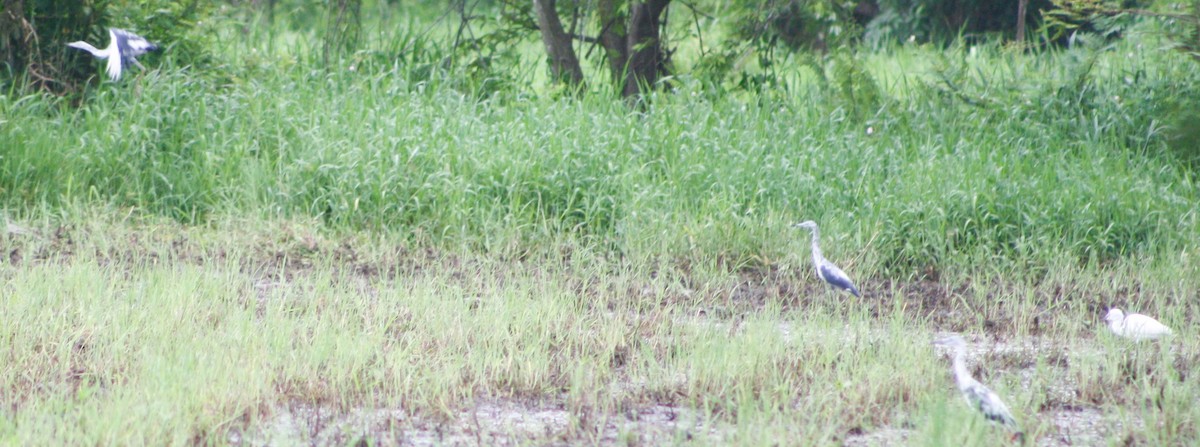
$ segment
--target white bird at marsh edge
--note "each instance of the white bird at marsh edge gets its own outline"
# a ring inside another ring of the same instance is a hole
[[[1135,313],[1126,315],[1123,311],[1117,308],[1111,308],[1104,318],[1112,332],[1117,335],[1135,340],[1156,339],[1173,333],[1168,327],[1151,317]]]
[[[966,342],[959,336],[953,335],[933,341],[935,345],[950,347],[953,351],[953,372],[957,386],[968,404],[978,410],[989,420],[1000,424],[1014,431],[1014,437],[1019,438],[1023,437],[1017,422],[1006,405],[1000,400],[999,396],[984,385],[970,376],[964,361]]]
[[[130,63],[136,64],[141,67],[140,63],[136,61],[135,57],[159,48],[144,38],[128,31],[109,27],[110,43],[105,49],[98,49],[83,41],[79,41],[68,43],[68,47],[87,51],[99,59],[108,59],[106,71],[112,81],[120,79],[124,66]]]
[[[805,228],[811,230],[812,234],[812,253],[814,266],[818,277],[835,288],[847,291],[857,297],[861,297],[860,293],[849,278],[847,274],[838,267],[824,258],[819,245],[819,231],[816,223],[811,220],[792,225],[798,228]]]

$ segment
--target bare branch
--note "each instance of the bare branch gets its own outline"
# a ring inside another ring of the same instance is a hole
[[[584,35],[577,34],[571,33],[573,34],[569,34],[572,39],[587,43],[594,44],[598,44],[602,41],[597,37],[588,36]]]

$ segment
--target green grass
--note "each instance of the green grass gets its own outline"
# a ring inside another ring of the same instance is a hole
[[[949,359],[939,357],[929,343],[940,330],[979,335],[977,342],[989,347],[992,335],[1003,343],[973,355],[983,379],[1010,403],[1031,438],[1061,432],[1050,422],[1054,413],[1087,410],[1127,428],[1097,434],[1081,425],[1074,436],[1095,436],[1103,444],[1129,437],[1158,444],[1186,444],[1197,437],[1191,404],[1200,392],[1194,376],[1186,373],[1200,356],[1200,346],[1185,335],[1163,344],[1130,344],[1102,332],[1095,298],[1074,295],[1067,305],[1052,296],[1060,284],[1000,284],[985,286],[986,298],[966,288],[932,304],[919,294],[875,292],[861,303],[837,298],[814,284],[805,264],[756,280],[756,274],[689,271],[680,266],[656,271],[636,263],[605,261],[598,254],[547,255],[516,262],[479,254],[429,251],[402,240],[322,231],[323,223],[250,224],[225,220],[211,227],[181,227],[168,221],[107,221],[103,216],[59,230],[7,236],[2,241],[19,259],[2,267],[5,364],[0,370],[6,423],[0,425],[0,442],[5,444],[231,443],[230,432],[252,439],[301,442],[344,429],[344,443],[360,438],[384,444],[443,419],[451,432],[466,423],[461,414],[483,402],[546,402],[569,418],[555,430],[532,435],[513,428],[511,436],[531,442],[541,438],[604,442],[615,434],[611,424],[661,405],[684,413],[674,422],[634,425],[624,435],[633,440],[654,427],[667,431],[658,441],[771,445],[784,438],[836,444],[855,433],[895,429],[922,445],[991,445],[1006,433],[984,423],[960,401],[949,377]],[[1195,332],[1195,306],[1166,298],[1191,296],[1197,290],[1194,278],[1177,286],[1153,284],[1121,302],[1158,315],[1181,334]],[[307,411],[288,408],[322,409],[337,418],[387,408],[407,415],[390,425],[361,430],[325,427],[300,415]],[[1127,293],[1109,269],[1073,269],[1069,276],[1085,291],[1103,296]],[[299,411],[299,429],[270,429],[282,414]]]
[[[619,101],[592,95],[577,102],[523,94],[478,100],[436,83],[412,83],[399,68],[368,72],[319,72],[300,64],[252,71],[218,80],[188,71],[153,71],[120,86],[101,84],[78,109],[44,98],[5,99],[0,106],[7,119],[0,138],[15,142],[0,159],[0,187],[5,207],[20,216],[31,209],[87,206],[92,203],[131,207],[194,224],[225,213],[272,219],[318,217],[335,228],[391,230],[433,243],[471,246],[490,251],[576,236],[634,257],[678,256],[698,250],[742,262],[758,257],[778,258],[793,235],[783,225],[803,218],[819,220],[834,249],[857,254],[858,270],[901,275],[926,267],[946,268],[980,261],[1010,263],[1024,271],[1061,256],[1091,263],[1193,250],[1200,224],[1193,206],[1200,198],[1192,172],[1170,156],[1160,103],[1174,100],[1197,82],[1193,63],[1169,52],[1127,58],[1124,48],[1100,54],[1097,68],[1084,72],[1071,61],[1089,56],[1066,51],[1024,56],[987,46],[975,56],[943,56],[924,48],[896,48],[896,60],[941,59],[945,75],[984,105],[974,106],[943,90],[932,69],[880,74],[886,94],[876,113],[855,119],[837,89],[795,88],[793,96],[765,95],[753,101],[703,95],[699,85],[684,83],[677,94],[659,96],[645,113],[633,113]]]
[[[524,69],[510,72],[508,89],[457,79],[420,56],[385,65],[389,51],[421,40],[408,33],[324,71],[290,33],[259,50],[228,38],[213,67],[163,67],[95,87],[77,103],[37,95],[0,98],[0,214],[10,226],[0,239],[0,445],[298,443],[398,443],[401,436],[487,444],[493,435],[523,442],[774,445],[794,439],[836,445],[859,433],[900,433],[913,445],[992,445],[1005,434],[967,409],[950,382],[949,363],[927,343],[939,332],[962,332],[983,349],[971,357],[978,376],[1010,404],[1031,440],[1090,435],[1084,443],[1194,444],[1200,387],[1194,375],[1200,282],[1200,189],[1174,138],[1180,107],[1198,103],[1195,63],[1171,52],[1138,50],[1154,40],[1136,36],[1108,51],[1085,49],[1020,52],[992,45],[944,50],[916,46],[829,59],[870,74],[869,83],[844,66],[827,66],[828,85],[798,61],[778,92],[723,91],[685,75],[639,110],[602,94],[563,99],[545,87],[512,88],[542,77]],[[830,294],[810,272],[807,235],[787,225],[807,218],[820,222],[826,255],[850,272],[868,296],[856,301]],[[1134,345],[1115,339],[1098,327],[1108,306],[1155,315],[1181,334],[1167,343]],[[1064,415],[1087,414],[1113,428],[1081,434],[1054,425]],[[503,407],[551,427],[531,430],[476,409]]]

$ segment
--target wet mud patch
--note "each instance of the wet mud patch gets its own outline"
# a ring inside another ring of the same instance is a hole
[[[1045,446],[1104,445],[1110,441],[1112,437],[1126,431],[1125,425],[1118,421],[1113,421],[1106,417],[1098,408],[1064,408],[1040,414],[1044,418],[1048,418],[1049,422],[1053,428],[1053,432],[1037,439],[1036,445]],[[1127,436],[1126,441],[1132,441],[1132,438]],[[1133,425],[1141,425],[1139,422]]]
[[[477,401],[473,407],[460,410],[447,417],[436,417],[410,413],[400,408],[353,409],[348,411],[338,411],[305,404],[296,404],[275,408],[260,422],[245,428],[230,430],[225,438],[229,444],[246,446],[295,444],[332,445],[452,446],[573,445],[585,440],[589,445],[662,445],[680,441],[706,439],[710,442],[719,441],[719,431],[702,427],[697,412],[668,405],[646,405],[611,414],[577,413],[568,410],[564,404],[512,400],[489,399]]]
[[[1121,424],[1109,422],[1098,408],[1079,408],[1077,409],[1061,409],[1042,413],[1038,416],[1050,424],[1049,432],[1042,434],[1032,441],[1025,444],[1043,447],[1107,445],[1113,436],[1125,432]],[[877,430],[851,433],[845,439],[842,445],[848,447],[887,447],[908,445],[908,439],[914,434],[914,430],[888,427],[884,427]]]
[[[860,432],[852,433],[843,441],[843,446],[850,447],[896,446],[905,445],[907,440],[912,434],[911,430],[892,428],[882,428],[882,429],[866,432]]]

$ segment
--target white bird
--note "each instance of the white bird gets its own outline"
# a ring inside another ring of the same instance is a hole
[[[953,372],[957,386],[968,404],[978,410],[990,421],[1000,424],[1013,431],[1015,438],[1022,438],[1023,435],[1017,422],[1006,405],[1000,399],[998,395],[972,377],[966,367],[964,360],[966,343],[959,335],[953,335],[933,341],[935,345],[945,346],[953,349]]]
[[[113,28],[109,28],[110,42],[106,48],[98,49],[83,41],[72,42],[67,44],[68,47],[84,50],[89,52],[97,58],[108,60],[106,70],[110,78],[114,81],[119,79],[125,65],[132,63],[144,69],[135,57],[150,51],[156,51],[158,47],[144,38],[125,30]]]
[[[1117,308],[1111,308],[1104,318],[1112,332],[1119,336],[1137,340],[1155,339],[1172,334],[1169,328],[1153,318],[1145,315],[1135,313],[1126,315],[1123,311]]]
[[[819,231],[816,223],[811,220],[792,225],[795,227],[808,229],[812,231],[812,253],[814,266],[818,277],[835,288],[847,291],[857,297],[861,297],[860,293],[849,278],[847,274],[838,267],[823,257],[819,244]]]

